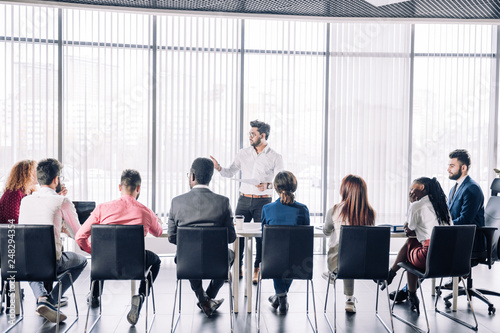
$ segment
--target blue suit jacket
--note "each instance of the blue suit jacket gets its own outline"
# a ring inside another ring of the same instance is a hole
[[[448,201],[448,206],[451,216],[454,225],[474,224],[479,227],[484,225],[484,195],[479,185],[468,176],[467,176],[460,187],[457,190],[453,199]],[[481,251],[485,249],[485,240],[481,233],[476,233],[475,243],[473,251]],[[449,198],[451,197],[452,188]]]

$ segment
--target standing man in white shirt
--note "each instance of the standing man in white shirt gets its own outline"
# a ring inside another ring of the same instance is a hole
[[[241,169],[241,179],[254,181],[257,185],[253,185],[245,182],[241,182],[239,199],[236,208],[235,215],[243,215],[246,223],[252,221],[252,217],[255,223],[261,223],[261,217],[262,207],[267,204],[271,203],[273,191],[273,182],[275,175],[284,169],[282,156],[268,146],[267,142],[270,132],[270,125],[260,121],[256,120],[250,122],[251,128],[249,134],[250,146],[239,151],[229,168],[223,168],[214,157],[210,156],[214,163],[214,168],[220,172],[221,176],[226,177],[232,177]],[[262,238],[256,237],[256,256],[254,264],[254,272],[252,280],[254,284],[257,284],[258,275],[262,252]],[[242,275],[243,252],[244,248],[243,239],[240,239],[240,279]]]
[[[39,162],[37,168],[37,177],[41,188],[32,194],[23,198],[20,205],[19,224],[29,224],[52,225],[54,226],[56,253],[56,265],[58,274],[69,271],[74,282],[86,266],[88,262],[84,256],[71,252],[62,252],[61,233],[65,233],[73,239],[79,227],[78,217],[73,203],[66,197],[57,193],[62,191],[61,179],[60,175],[62,168],[61,162],[50,158]],[[37,300],[37,308],[36,312],[51,322],[57,322],[57,299],[59,288],[57,284],[49,294],[46,289],[43,282],[37,281],[31,281],[30,285]],[[71,285],[70,278],[67,274],[62,280],[62,295]],[[61,312],[59,321],[64,321],[67,317]]]

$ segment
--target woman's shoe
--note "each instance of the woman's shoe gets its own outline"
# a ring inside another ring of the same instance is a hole
[[[391,269],[390,269],[388,273],[388,275],[386,283],[382,282],[382,284],[380,290],[382,290],[383,291],[387,286],[391,284],[393,280],[397,273]]]
[[[411,311],[416,311],[418,316],[420,313],[419,308],[419,304],[420,302],[416,294],[416,292],[409,292],[408,300],[410,307]]]

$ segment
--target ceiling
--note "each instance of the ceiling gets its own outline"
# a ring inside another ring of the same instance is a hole
[[[230,13],[287,15],[300,16],[308,16],[346,18],[385,18],[426,19],[468,19],[483,20],[500,19],[500,0],[411,0],[380,6],[370,4],[381,0],[252,0],[50,0],[51,3],[58,2],[66,3],[130,7],[187,11],[225,12]]]

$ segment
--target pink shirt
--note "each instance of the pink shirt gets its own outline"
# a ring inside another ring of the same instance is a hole
[[[122,195],[120,199],[104,203],[97,206],[86,221],[77,232],[75,239],[81,249],[89,253],[91,252],[91,243],[89,239],[91,235],[91,226],[94,224],[109,224],[132,225],[144,225],[144,237],[148,232],[157,237],[161,236],[163,231],[161,221],[154,212],[139,202],[134,197],[127,195]]]

